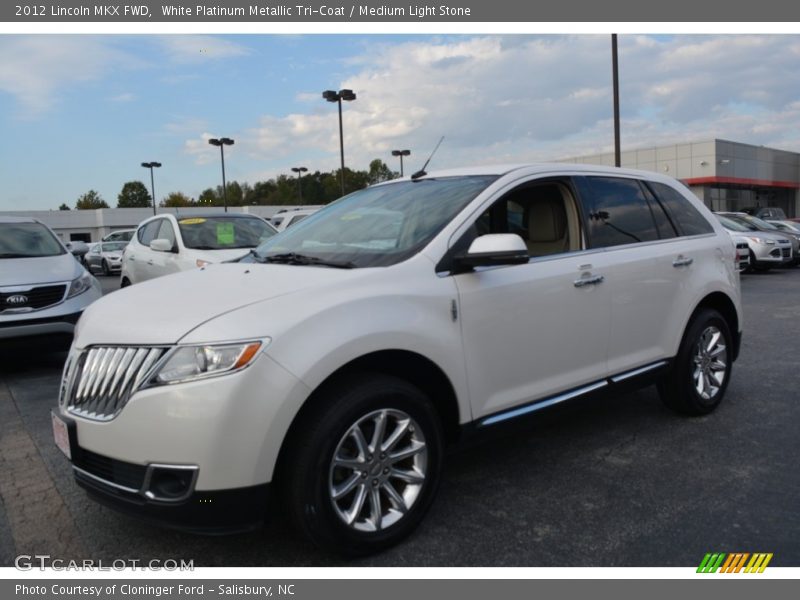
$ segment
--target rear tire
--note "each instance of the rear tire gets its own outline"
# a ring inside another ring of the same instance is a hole
[[[659,384],[658,389],[662,401],[670,408],[680,413],[692,415],[704,415],[714,411],[722,400],[730,379],[733,354],[733,339],[728,324],[720,313],[712,309],[701,309],[692,320],[686,330],[677,356],[671,370]]]
[[[321,548],[348,555],[363,555],[380,551],[399,542],[415,529],[431,505],[438,487],[442,468],[443,436],[439,418],[432,404],[420,390],[405,380],[385,375],[362,373],[340,380],[315,399],[315,405],[303,418],[290,441],[280,475],[280,487],[287,512],[298,529]]]
[[[124,288],[130,286],[131,284],[130,280],[124,277],[121,280],[120,284],[120,288]]]

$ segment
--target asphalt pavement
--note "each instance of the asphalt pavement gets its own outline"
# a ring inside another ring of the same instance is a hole
[[[14,555],[41,552],[77,559],[191,559],[198,566],[695,566],[707,552],[774,552],[771,566],[800,566],[800,435],[800,404],[797,399],[800,309],[800,268],[743,276],[744,344],[724,402],[714,414],[698,418],[679,417],[662,406],[653,387],[552,413],[522,430],[449,454],[439,496],[418,531],[396,548],[366,559],[348,560],[319,552],[288,527],[279,513],[259,532],[225,537],[201,537],[161,529],[124,517],[89,500],[73,481],[68,462],[53,445],[49,412],[56,404],[63,354],[40,353],[2,357],[0,370],[0,565],[12,565]],[[107,293],[115,288],[119,278],[100,278]]]

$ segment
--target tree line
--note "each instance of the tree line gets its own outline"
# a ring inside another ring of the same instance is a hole
[[[263,205],[323,205],[341,197],[340,169],[328,172],[310,172],[299,177],[282,174],[266,181],[259,181],[253,184],[234,181],[226,183],[227,206]],[[368,170],[344,169],[344,185],[346,194],[376,183],[397,178],[399,174],[393,171],[379,158],[370,162]],[[158,203],[159,207],[222,206],[224,202],[222,184],[213,188],[207,188],[195,199],[179,191],[170,192]],[[140,181],[130,181],[125,183],[117,197],[117,208],[144,208],[153,206],[151,195],[146,185]],[[74,208],[80,210],[106,208],[111,206],[93,189],[78,197]],[[71,210],[67,203],[62,203],[59,210]]]

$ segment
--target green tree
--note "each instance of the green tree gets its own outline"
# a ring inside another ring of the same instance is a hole
[[[60,211],[71,210],[69,206],[65,203],[62,203],[59,207],[59,209]]]
[[[368,181],[370,185],[394,179],[397,175],[380,159],[377,158],[370,162],[368,176]]]
[[[129,181],[124,184],[118,198],[117,208],[129,208],[148,207],[152,206],[152,201],[151,196],[144,183],[137,181]]]
[[[194,206],[196,203],[186,195],[181,192],[171,192],[158,204],[162,207],[185,207]]]
[[[76,203],[76,209],[81,210],[85,210],[105,208],[109,208],[109,206],[95,190],[89,190],[88,192],[79,197]]]
[[[207,188],[199,195],[198,200],[198,205],[203,206],[222,206],[222,198],[217,196],[216,190],[212,188]]]

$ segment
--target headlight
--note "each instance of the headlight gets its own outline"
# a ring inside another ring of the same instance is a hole
[[[70,298],[80,294],[92,287],[92,276],[86,270],[83,274],[71,282],[70,288],[67,297]]]
[[[769,245],[774,245],[776,244],[775,240],[762,238],[754,236],[747,236],[749,237],[747,238],[756,243],[764,244]]]
[[[157,372],[151,383],[157,385],[168,384],[193,380],[231,372],[244,368],[252,362],[261,347],[269,343],[268,339],[263,342],[259,341],[230,344],[224,344],[185,346],[176,348]]]

